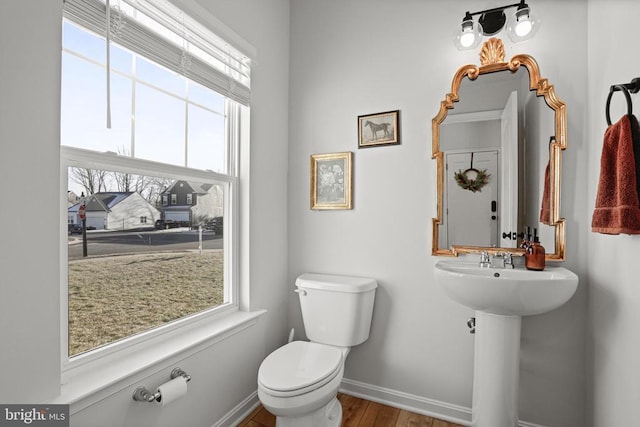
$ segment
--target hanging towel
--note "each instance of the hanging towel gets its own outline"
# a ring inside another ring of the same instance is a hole
[[[545,170],[544,179],[544,183],[542,199],[539,221],[544,224],[551,225],[550,216],[550,162],[548,162]]]
[[[594,213],[592,219],[592,231],[605,234],[640,234],[640,213],[638,189],[636,178],[636,162],[634,154],[634,145],[638,146],[639,140],[634,141],[634,135],[640,135],[638,122],[634,115],[625,115],[616,123],[608,127],[605,133],[601,161],[601,169]]]
[[[629,116],[631,127],[633,146],[634,158],[635,162],[636,188],[638,196],[640,202],[640,125],[638,121],[634,115]]]

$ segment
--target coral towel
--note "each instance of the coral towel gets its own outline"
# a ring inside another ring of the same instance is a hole
[[[544,183],[542,200],[539,220],[542,224],[551,225],[550,214],[550,163],[548,162],[545,170],[544,179]]]
[[[634,115],[625,115],[616,123],[608,127],[605,133],[601,161],[601,167],[595,208],[592,219],[592,231],[607,234],[640,234],[640,205],[636,180],[636,163],[634,153],[634,146],[639,144],[637,135],[640,135],[638,122]]]

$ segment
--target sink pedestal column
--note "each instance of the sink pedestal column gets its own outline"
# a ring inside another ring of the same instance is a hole
[[[512,316],[498,315],[476,311],[476,323],[474,369],[472,415],[472,427],[518,427],[519,360],[521,320],[521,316]]]

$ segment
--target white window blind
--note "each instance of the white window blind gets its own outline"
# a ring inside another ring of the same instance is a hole
[[[64,16],[71,21],[114,42],[196,82],[244,105],[249,106],[250,98],[250,59],[166,0],[109,0],[110,6],[109,15],[107,11],[106,0],[64,0]],[[109,32],[107,33],[107,14],[110,18]]]

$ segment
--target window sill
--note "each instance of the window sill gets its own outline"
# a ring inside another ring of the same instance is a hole
[[[213,345],[257,323],[258,319],[266,310],[249,312],[237,311],[201,321],[194,325],[190,325],[141,344],[126,348],[122,351],[77,367],[67,369],[63,374],[63,382],[59,396],[49,403],[71,405],[70,412],[75,413],[109,396],[142,380],[155,372],[154,366],[178,356],[182,359]],[[158,366],[157,371],[164,368]]]

